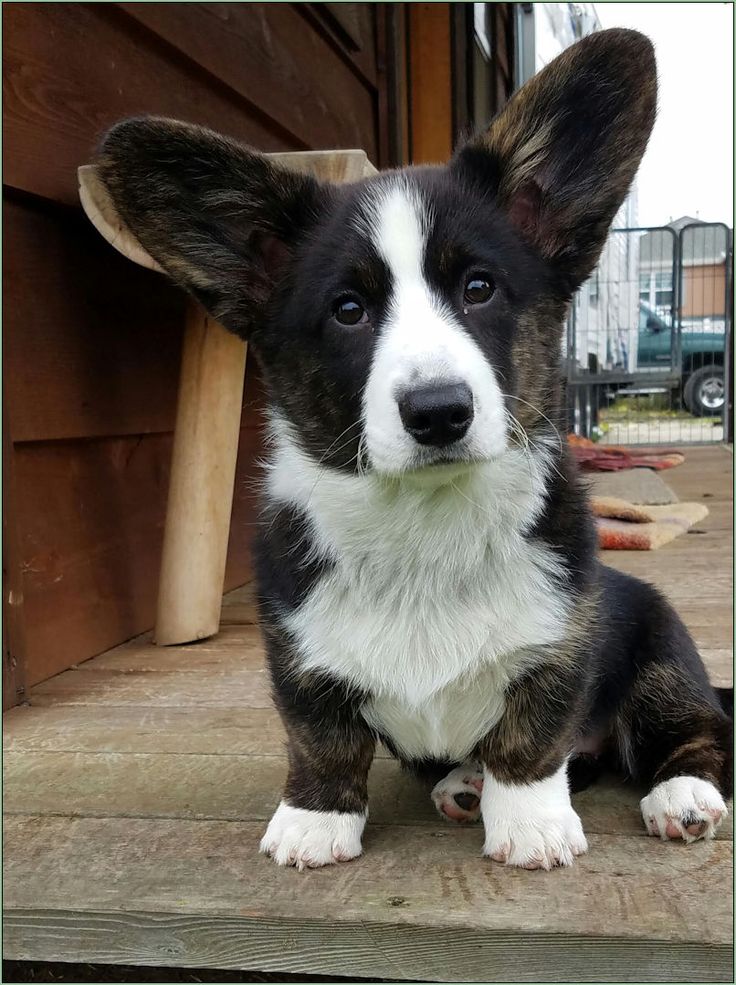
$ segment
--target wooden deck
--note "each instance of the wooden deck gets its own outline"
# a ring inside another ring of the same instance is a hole
[[[371,815],[361,860],[303,874],[279,868],[256,852],[264,824],[278,801],[285,770],[281,726],[270,702],[253,606],[247,587],[226,598],[220,637],[195,646],[158,650],[142,637],[35,687],[29,705],[14,709],[5,718],[5,958],[250,969],[395,979],[505,981],[732,981],[732,824],[710,844],[663,844],[645,836],[636,804],[642,792],[608,781],[575,797],[591,846],[574,868],[546,873],[507,869],[480,857],[481,830],[453,827],[437,819],[424,786],[401,774],[393,761],[380,754],[371,774]],[[654,553],[609,555],[608,562],[656,582],[674,600],[704,651],[717,684],[731,687],[731,454],[718,447],[686,450],[687,464],[664,475],[681,499],[707,499],[711,513],[698,529]]]

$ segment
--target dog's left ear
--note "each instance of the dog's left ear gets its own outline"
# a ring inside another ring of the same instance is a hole
[[[316,220],[329,192],[313,178],[275,166],[263,155],[235,141],[200,127],[168,119],[151,117],[126,120],[116,125],[104,138],[96,165],[96,175],[103,187],[108,206],[132,248],[122,250],[142,263],[146,257],[192,294],[227,328],[246,339],[257,325],[290,256]]]
[[[463,147],[452,162],[456,170],[493,193],[497,202],[529,241],[558,268],[572,292],[589,274],[597,261],[611,223],[627,193],[645,149],[656,114],[656,68],[653,48],[646,36],[632,30],[614,29],[591,34],[562,53],[516,93],[486,131]]]

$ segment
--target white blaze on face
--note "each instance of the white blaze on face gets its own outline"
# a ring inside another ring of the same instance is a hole
[[[372,189],[365,205],[365,217],[361,227],[370,237],[391,274],[392,290],[386,318],[381,330],[363,400],[363,409],[368,456],[374,469],[394,474],[428,463],[428,449],[421,447],[404,428],[399,414],[398,395],[415,387],[464,383],[473,391],[474,422],[455,450],[460,459],[489,459],[500,455],[508,445],[503,399],[493,369],[476,343],[462,328],[460,318],[434,293],[424,277],[423,267],[426,238],[433,217],[417,191],[406,179],[397,179],[393,184]]]

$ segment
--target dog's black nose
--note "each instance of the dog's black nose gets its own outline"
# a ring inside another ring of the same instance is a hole
[[[454,443],[463,437],[469,428],[474,416],[472,391],[467,385],[460,383],[437,386],[431,385],[405,392],[398,400],[399,411],[404,428],[419,444],[441,447]]]

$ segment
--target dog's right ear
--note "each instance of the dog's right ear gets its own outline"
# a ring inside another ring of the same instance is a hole
[[[456,155],[453,166],[487,190],[521,233],[565,278],[570,294],[588,277],[597,262],[611,224],[632,183],[655,120],[657,84],[654,50],[649,39],[634,30],[610,29],[587,36],[564,51],[527,82],[510,99],[485,132],[469,142]]]
[[[152,117],[126,120],[112,128],[103,140],[96,171],[120,220],[147,254],[176,282],[195,296],[226,328],[246,338],[270,296],[277,276],[292,249],[319,215],[327,190],[311,177],[290,172],[269,162],[264,156],[207,129],[166,119]]]

